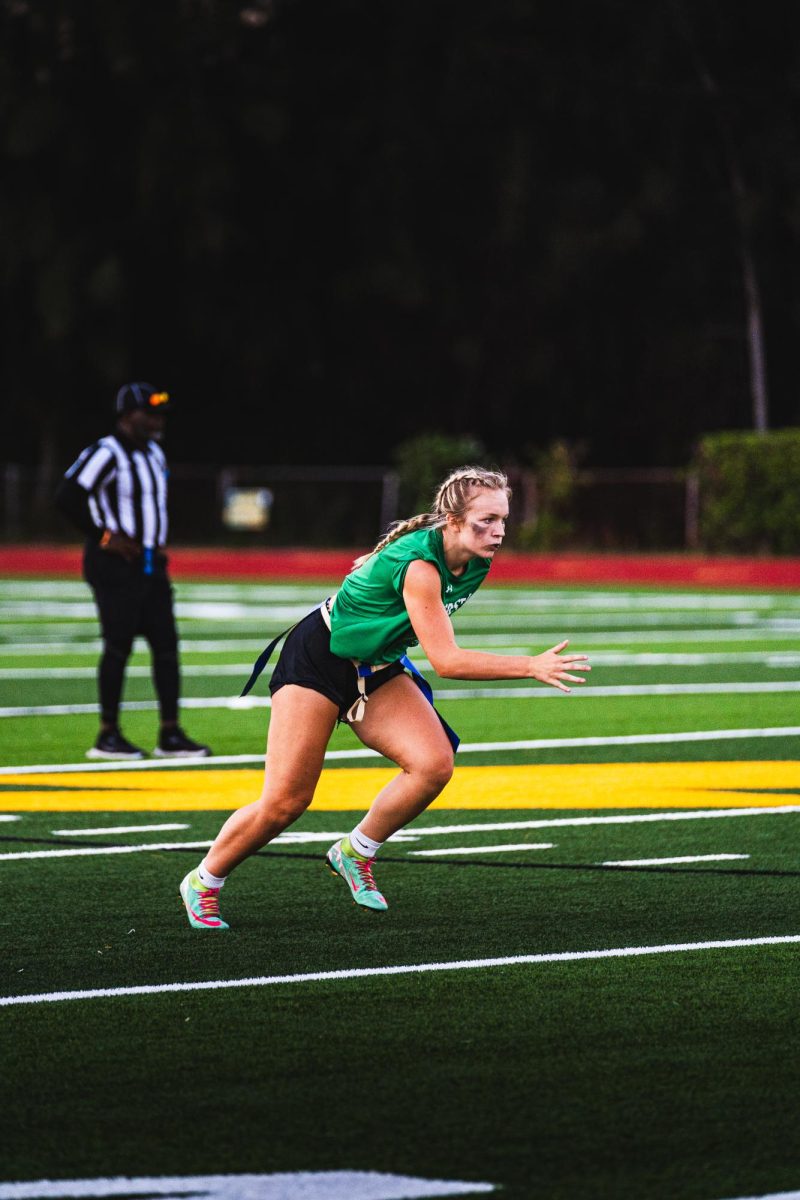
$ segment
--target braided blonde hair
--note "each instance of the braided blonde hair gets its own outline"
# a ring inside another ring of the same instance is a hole
[[[503,472],[470,465],[455,469],[442,482],[437,489],[431,511],[419,514],[407,519],[394,522],[373,549],[355,560],[351,569],[355,570],[371,557],[399,538],[423,528],[433,528],[445,526],[449,515],[461,521],[473,497],[476,489],[503,490],[510,500],[511,492],[507,477]]]

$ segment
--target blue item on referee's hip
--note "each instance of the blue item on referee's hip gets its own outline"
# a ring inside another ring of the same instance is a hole
[[[146,575],[152,575],[154,560],[153,547],[147,545],[143,550],[143,573]]]

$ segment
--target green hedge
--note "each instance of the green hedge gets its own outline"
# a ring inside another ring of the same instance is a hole
[[[764,433],[729,431],[707,435],[699,442],[692,465],[699,481],[699,535],[702,549],[713,552],[797,554],[800,550],[800,429],[792,428]]]

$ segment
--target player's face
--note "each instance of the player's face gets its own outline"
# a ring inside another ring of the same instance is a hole
[[[477,556],[490,558],[501,545],[505,535],[505,529],[509,508],[508,499],[505,491],[480,488],[468,505],[460,530],[461,539],[464,549]]]

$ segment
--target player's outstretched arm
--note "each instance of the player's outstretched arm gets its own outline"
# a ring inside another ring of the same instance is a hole
[[[432,563],[418,560],[408,566],[404,584],[403,597],[415,633],[433,668],[440,677],[478,681],[521,678],[533,678],[567,693],[571,690],[569,683],[583,684],[586,680],[572,672],[589,672],[588,655],[564,653],[569,643],[564,641],[538,655],[505,655],[465,649],[457,645],[452,623],[441,600],[439,572]]]

